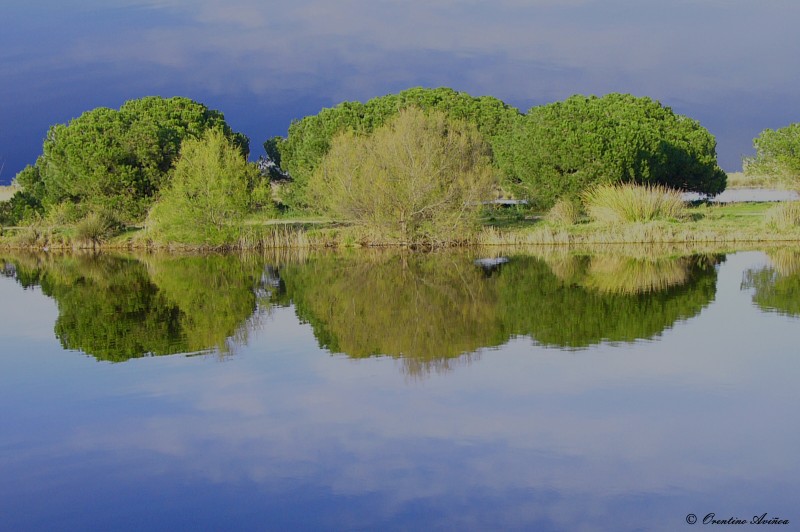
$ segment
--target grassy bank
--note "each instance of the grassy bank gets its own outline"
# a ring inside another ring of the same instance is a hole
[[[635,244],[698,244],[775,243],[800,241],[800,227],[797,223],[775,226],[775,203],[740,203],[723,205],[702,205],[689,207],[681,221],[662,220],[614,224],[591,221],[584,216],[575,223],[562,223],[542,215],[513,210],[501,209],[487,211],[482,220],[482,229],[475,235],[454,244],[489,246]],[[238,238],[224,246],[182,245],[154,241],[144,228],[131,228],[112,238],[88,238],[77,233],[75,227],[52,227],[36,226],[5,231],[0,237],[0,246],[9,248],[48,249],[138,249],[161,250],[306,248],[396,246],[404,243],[381,241],[371,237],[369,232],[359,227],[318,220],[268,220],[254,216],[245,221],[238,232]]]

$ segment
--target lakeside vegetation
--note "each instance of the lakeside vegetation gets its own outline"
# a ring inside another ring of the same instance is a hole
[[[17,175],[12,196],[0,202],[0,228],[0,245],[7,247],[92,248],[98,247],[227,249],[293,246],[357,246],[396,245],[427,248],[450,245],[607,242],[726,242],[800,239],[800,223],[797,206],[683,204],[677,191],[694,191],[710,197],[726,189],[727,175],[717,166],[714,137],[697,122],[651,100],[617,93],[601,97],[575,95],[562,102],[533,107],[525,114],[492,97],[475,97],[448,89],[416,89],[361,102],[347,102],[292,123],[286,138],[276,137],[263,143],[267,156],[257,164],[247,162],[250,140],[229,128],[222,114],[190,99],[150,97],[129,101],[118,110],[99,108],[49,130],[40,158]],[[757,156],[745,162],[744,176],[735,176],[737,185],[766,178],[790,187],[797,183],[797,128],[765,132],[755,140]],[[503,209],[491,203],[496,198],[512,198],[516,205]]]

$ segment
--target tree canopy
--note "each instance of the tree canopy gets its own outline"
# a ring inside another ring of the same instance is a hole
[[[416,108],[407,108],[369,135],[361,135],[345,132],[334,139],[330,149],[308,182],[308,196],[320,210],[336,219],[355,223],[364,227],[381,241],[424,242],[434,244],[453,241],[463,237],[476,223],[476,215],[483,201],[491,194],[494,178],[489,162],[489,148],[475,127],[465,122],[448,120],[444,113],[432,111],[428,113]]]
[[[800,123],[794,123],[788,126],[774,130],[770,129],[763,130],[753,142],[756,152],[755,157],[744,159],[744,169],[746,174],[775,177],[795,184],[800,183]]]
[[[497,99],[489,96],[476,97],[448,88],[427,89],[423,88],[413,88],[401,92],[372,99],[366,102],[344,102],[332,108],[326,108],[316,115],[306,117],[291,124],[286,138],[276,137],[265,142],[265,149],[270,158],[292,177],[293,181],[289,192],[283,200],[293,208],[306,208],[311,203],[306,196],[306,185],[323,158],[330,150],[334,136],[347,131],[361,135],[370,133],[383,125],[401,110],[410,107],[415,107],[425,110],[436,110],[445,114],[448,118],[468,122],[475,126],[490,145],[504,133],[519,115],[519,111]]]
[[[495,159],[520,196],[528,198],[543,207],[549,207],[562,197],[576,197],[591,184],[627,182],[642,184],[658,184],[682,190],[714,195],[725,189],[726,175],[717,165],[715,138],[695,120],[676,114],[656,101],[625,94],[610,94],[602,97],[576,95],[560,102],[532,108],[507,131],[505,140],[496,142]]]
[[[145,97],[141,99],[128,101],[120,109],[98,108],[84,113],[67,124],[59,124],[51,127],[44,142],[42,154],[34,165],[18,175],[17,181],[24,190],[37,198],[47,207],[66,202],[78,204],[88,210],[99,208],[115,211],[122,219],[134,220],[141,219],[158,191],[169,179],[170,172],[184,139],[200,137],[209,128],[218,128],[246,154],[249,140],[242,135],[233,132],[219,112],[186,98]]]

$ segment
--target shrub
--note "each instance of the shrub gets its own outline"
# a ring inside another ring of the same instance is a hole
[[[195,245],[218,246],[233,243],[238,237],[238,224],[250,210],[251,194],[261,175],[255,166],[247,162],[239,149],[227,139],[223,131],[215,129],[206,132],[202,139],[190,139],[184,142],[170,184],[148,214],[147,226],[160,241]]]
[[[800,226],[800,202],[783,202],[770,208],[765,214],[765,222],[770,226],[779,230],[785,230],[795,228]]]
[[[464,122],[451,122],[440,112],[424,113],[421,109],[409,108],[369,136],[344,134],[334,139],[332,147],[309,182],[309,193],[322,212],[338,220],[355,223],[383,240],[411,243],[441,244],[466,239],[475,228],[482,201],[489,197],[495,181],[489,164],[488,147],[476,129]]]
[[[567,199],[561,199],[549,211],[546,218],[550,221],[560,225],[573,225],[577,223],[580,217],[580,207],[575,201]]]
[[[41,155],[34,166],[27,167],[15,178],[18,184],[48,207],[64,202],[80,203],[91,210],[110,209],[127,221],[141,220],[160,189],[166,185],[183,140],[201,137],[209,128],[220,128],[245,154],[249,147],[245,136],[232,132],[221,113],[186,98],[147,97],[126,102],[119,110],[100,108],[88,111],[66,124],[55,125],[48,131]]]
[[[121,225],[114,215],[107,211],[89,212],[89,214],[75,225],[75,239],[80,242],[97,245],[118,233],[121,228]]]
[[[643,222],[662,219],[679,219],[685,216],[686,206],[679,192],[660,186],[644,186],[628,184],[614,185],[603,184],[591,188],[583,194],[583,200],[587,213],[593,220],[604,223]]]
[[[800,184],[800,123],[794,123],[788,126],[774,130],[768,129],[762,131],[758,137],[754,139],[753,143],[756,150],[756,156],[744,159],[744,170],[747,175],[764,175],[787,181],[795,185]]]
[[[282,198],[291,208],[300,209],[313,207],[313,202],[306,194],[308,182],[325,156],[332,147],[334,138],[347,132],[359,135],[369,135],[395,117],[400,111],[411,107],[444,113],[448,119],[470,123],[479,131],[485,141],[494,147],[494,141],[501,138],[520,115],[519,111],[497,99],[489,96],[476,97],[448,88],[443,87],[434,89],[414,88],[362,102],[344,102],[332,108],[323,109],[317,114],[292,123],[285,139],[278,137],[267,140],[264,146],[270,160],[291,176],[292,181]]]

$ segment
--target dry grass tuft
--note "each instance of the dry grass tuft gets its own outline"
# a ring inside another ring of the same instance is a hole
[[[784,230],[796,228],[800,225],[800,202],[783,202],[767,210],[764,219],[768,226],[772,227],[779,230]]]
[[[602,184],[587,190],[583,195],[583,200],[588,214],[593,220],[603,223],[613,224],[682,219],[686,214],[686,203],[682,200],[680,192],[661,186],[644,186],[629,184],[614,185]]]
[[[567,226],[574,225],[580,220],[580,208],[574,201],[563,199],[557,202],[550,210],[546,216],[547,220],[559,225],[565,225]]]

